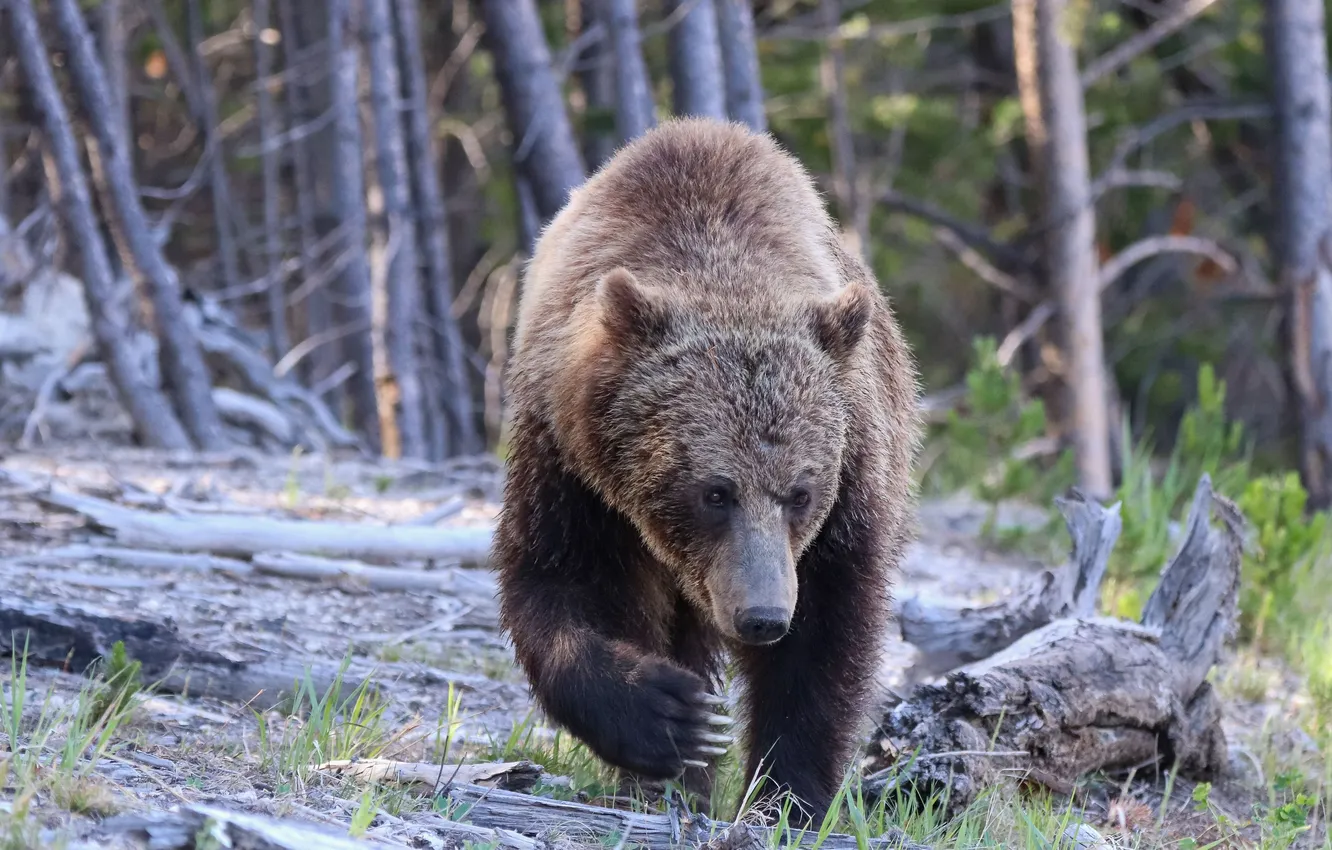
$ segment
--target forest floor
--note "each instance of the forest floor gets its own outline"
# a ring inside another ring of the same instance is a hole
[[[430,825],[439,819],[428,801],[404,792],[372,791],[312,765],[340,757],[375,755],[408,762],[533,760],[596,799],[600,772],[544,726],[497,624],[493,577],[484,570],[437,563],[406,565],[427,573],[451,569],[459,577],[438,589],[383,589],[354,576],[323,580],[115,562],[69,547],[107,540],[95,525],[38,497],[35,485],[91,496],[137,509],[188,515],[272,516],[369,525],[484,527],[495,521],[502,475],[497,463],[480,461],[446,467],[238,453],[192,460],[139,450],[65,446],[0,457],[0,604],[21,601],[172,624],[179,639],[239,662],[274,664],[288,670],[345,668],[344,698],[358,681],[373,681],[381,698],[341,729],[318,728],[319,711],[305,722],[274,708],[177,693],[147,693],[109,729],[94,761],[83,752],[62,760],[62,743],[80,731],[74,716],[88,677],[33,662],[20,688],[9,658],[0,663],[0,741],[18,713],[23,735],[50,734],[41,763],[24,774],[12,740],[0,753],[0,850],[26,846],[137,847],[98,830],[106,817],[208,801],[256,813],[311,821],[415,847],[446,846]],[[1288,844],[1275,836],[1293,775],[1325,783],[1328,764],[1301,725],[1300,685],[1280,663],[1239,650],[1215,674],[1227,707],[1226,726],[1234,773],[1203,798],[1185,781],[1174,782],[1167,801],[1161,783],[1128,779],[1109,805],[1082,814],[1110,846],[1177,846],[1183,836],[1219,846],[1327,846],[1319,803],[1303,816],[1318,821]],[[1009,592],[1045,565],[1028,557],[997,551],[980,540],[985,506],[960,497],[922,503],[917,540],[906,562],[899,591],[983,603]],[[1031,831],[1013,802],[992,802],[974,846],[1055,846],[1018,837]],[[886,643],[883,689],[908,688],[914,650],[894,637]],[[939,846],[959,846],[956,829],[915,825],[912,837]],[[1046,523],[1046,512],[1018,507],[1001,514],[1000,523]]]

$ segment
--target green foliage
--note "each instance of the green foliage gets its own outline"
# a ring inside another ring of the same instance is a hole
[[[1198,373],[1196,401],[1184,414],[1175,445],[1159,472],[1146,444],[1134,446],[1125,430],[1124,444],[1125,468],[1118,496],[1122,503],[1123,531],[1111,563],[1111,575],[1121,589],[1116,613],[1136,617],[1149,585],[1176,548],[1175,530],[1187,511],[1189,501],[1202,473],[1210,475],[1217,492],[1234,500],[1249,522],[1253,544],[1244,555],[1241,591],[1241,629],[1246,638],[1260,637],[1276,613],[1294,614],[1312,562],[1327,542],[1327,514],[1306,512],[1307,494],[1294,472],[1254,476],[1249,449],[1241,423],[1230,421],[1225,412],[1226,383],[1217,379],[1211,366],[1205,364]],[[1286,639],[1304,620],[1288,615],[1275,637]]]
[[[1249,637],[1262,634],[1264,626],[1274,614],[1298,611],[1299,576],[1312,557],[1322,552],[1327,539],[1327,514],[1323,512],[1306,515],[1307,494],[1295,472],[1283,474],[1255,478],[1245,488],[1237,503],[1254,532],[1256,547],[1244,560],[1244,575],[1241,590],[1241,626]]]
[[[261,768],[275,773],[278,790],[284,792],[300,790],[310,778],[318,764],[332,760],[378,757],[390,741],[384,717],[387,706],[367,677],[344,696],[344,677],[351,660],[349,653],[343,660],[335,677],[323,694],[318,693],[308,671],[302,681],[296,683],[289,713],[279,729],[271,728],[267,714],[256,712]]]
[[[133,707],[135,699],[141,688],[141,662],[129,660],[122,640],[113,645],[110,657],[104,660],[101,683],[93,693],[90,710],[93,717],[113,716],[119,714],[127,714]]]
[[[1073,481],[1071,451],[1063,451],[1056,462],[1043,468],[1038,460],[1020,456],[1017,450],[1046,434],[1046,416],[1042,400],[1024,398],[1020,377],[1000,364],[993,338],[981,337],[973,342],[973,364],[966,376],[966,395],[960,409],[952,410],[936,437],[940,457],[927,482],[932,490],[946,492],[968,487],[991,506],[991,523],[999,502],[1020,496],[1046,503]]]

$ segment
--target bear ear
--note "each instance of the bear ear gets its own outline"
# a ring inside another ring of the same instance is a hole
[[[615,343],[640,343],[656,341],[666,332],[668,321],[668,312],[664,300],[656,293],[642,286],[630,271],[618,266],[601,278],[597,290],[597,297],[602,311],[601,320]]]
[[[843,361],[853,353],[866,332],[874,305],[872,292],[862,284],[850,284],[833,298],[816,304],[813,310],[812,323],[816,342],[836,361]]]

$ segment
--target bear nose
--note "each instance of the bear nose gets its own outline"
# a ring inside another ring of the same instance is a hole
[[[784,636],[790,626],[787,611],[776,607],[754,607],[749,609],[737,610],[734,617],[734,627],[739,637],[744,643],[757,645],[772,643]]]

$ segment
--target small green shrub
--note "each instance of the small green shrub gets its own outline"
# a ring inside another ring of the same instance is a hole
[[[1248,483],[1237,503],[1250,525],[1256,545],[1244,559],[1244,573],[1241,588],[1241,627],[1246,638],[1260,638],[1273,615],[1299,610],[1299,578],[1303,567],[1320,552],[1326,540],[1327,513],[1306,514],[1307,494],[1294,471],[1282,475],[1257,477]]]

